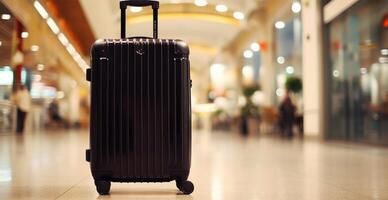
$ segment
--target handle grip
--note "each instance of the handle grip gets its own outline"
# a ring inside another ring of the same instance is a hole
[[[152,6],[153,9],[158,9],[159,7],[159,3],[158,1],[148,0],[127,0],[125,1],[121,1],[120,4],[120,9],[126,9],[127,6],[143,7],[148,6]]]
[[[121,17],[121,38],[126,38],[126,8],[129,6],[143,7],[148,6],[152,6],[153,12],[153,38],[157,39],[158,37],[158,15],[159,3],[158,1],[150,0],[127,0],[123,1],[120,1]]]

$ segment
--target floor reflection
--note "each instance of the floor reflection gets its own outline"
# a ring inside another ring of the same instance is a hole
[[[84,150],[88,148],[89,137],[87,131],[47,131],[20,135],[7,134],[0,136],[0,199],[179,199],[212,199],[216,200],[233,199],[352,199],[388,199],[388,160],[386,148],[344,143],[294,139],[288,140],[266,136],[259,136],[244,138],[235,133],[221,132],[214,133],[194,131],[193,138],[192,170],[189,178],[195,185],[195,191],[189,196],[179,194],[174,182],[166,183],[113,183],[111,189],[111,196],[99,196],[95,189],[89,166],[84,157]]]

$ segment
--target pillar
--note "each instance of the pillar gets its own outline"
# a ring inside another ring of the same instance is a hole
[[[302,13],[303,35],[303,54],[302,58],[303,68],[303,87],[304,109],[304,128],[305,136],[323,137],[324,110],[323,95],[323,80],[324,76],[323,72],[322,31],[322,16],[320,0],[302,0]]]
[[[275,100],[274,96],[276,88],[276,76],[275,78],[276,70],[275,65],[273,61],[273,35],[272,31],[273,31],[271,22],[263,22],[261,19],[261,24],[264,28],[260,29],[259,33],[261,41],[265,43],[266,47],[261,49],[261,58],[260,79],[260,83],[264,96],[264,106],[275,106]]]

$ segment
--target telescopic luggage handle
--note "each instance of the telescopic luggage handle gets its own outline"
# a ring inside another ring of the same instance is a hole
[[[152,6],[153,12],[153,38],[157,39],[158,37],[158,13],[159,3],[158,1],[148,0],[127,0],[123,1],[120,1],[121,17],[121,38],[126,38],[126,10],[127,6],[143,7],[148,6]]]

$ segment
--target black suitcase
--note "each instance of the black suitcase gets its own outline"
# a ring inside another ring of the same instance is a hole
[[[191,88],[189,54],[189,49],[185,42],[179,40],[157,39],[157,22],[159,2],[153,1],[130,0],[120,2],[121,16],[121,39],[108,39],[97,41],[91,48],[91,68],[87,70],[87,78],[91,83],[90,150],[86,150],[86,159],[91,163],[91,170],[98,193],[103,195],[109,193],[111,182],[166,182],[175,180],[178,188],[185,194],[190,194],[194,189],[193,184],[187,180],[190,171],[191,153]],[[125,30],[126,6],[152,6],[154,17],[153,25],[154,31],[154,38],[139,37],[125,38]]]

